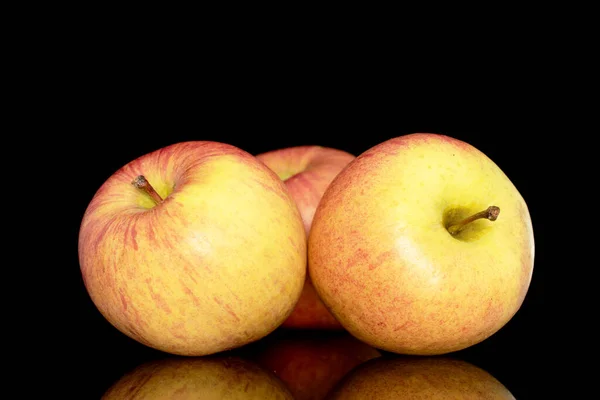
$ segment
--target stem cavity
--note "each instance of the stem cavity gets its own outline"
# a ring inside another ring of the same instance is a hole
[[[150,183],[146,179],[143,175],[139,175],[130,183],[138,189],[140,189],[147,193],[154,201],[157,204],[161,204],[163,201],[162,197],[158,194]]]
[[[495,221],[500,213],[500,208],[496,206],[491,206],[487,208],[487,209],[472,215],[459,222],[448,227],[447,229],[450,234],[455,235],[459,233],[466,225],[476,220],[485,218],[491,221]]]

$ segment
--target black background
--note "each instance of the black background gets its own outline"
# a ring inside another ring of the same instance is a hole
[[[259,81],[249,86],[224,85],[207,96],[202,93],[201,85],[189,92],[182,88],[176,92],[170,90],[166,82],[160,89],[140,82],[130,86],[122,81],[115,85],[99,76],[94,86],[81,89],[87,93],[79,105],[74,128],[80,132],[73,146],[83,150],[76,153],[77,173],[85,175],[73,193],[75,204],[72,210],[70,244],[72,251],[69,268],[75,283],[79,322],[74,347],[82,354],[77,369],[81,371],[78,381],[82,391],[79,398],[98,398],[119,377],[144,361],[169,356],[135,342],[113,328],[99,313],[88,296],[80,276],[77,254],[77,239],[79,224],[89,201],[103,182],[120,167],[144,154],[173,143],[190,140],[213,140],[235,145],[253,154],[290,146],[315,144],[342,149],[356,155],[387,139],[414,132],[442,133],[468,142],[484,152],[506,173],[527,202],[533,222],[536,250],[534,271],[530,289],[520,310],[505,327],[485,341],[452,355],[467,360],[491,373],[519,399],[536,398],[543,385],[544,371],[548,363],[543,341],[546,333],[547,301],[545,278],[552,265],[547,246],[548,225],[544,218],[546,173],[549,163],[543,141],[538,140],[545,134],[540,125],[541,112],[531,109],[527,91],[521,88],[517,94],[500,82],[493,89],[483,88],[488,95],[483,99],[478,92],[461,93],[459,85],[440,97],[439,91],[429,97],[426,89],[419,98],[403,98],[400,88],[357,92],[355,87],[343,85],[314,87],[308,81],[263,91]],[[501,98],[490,102],[490,90]]]

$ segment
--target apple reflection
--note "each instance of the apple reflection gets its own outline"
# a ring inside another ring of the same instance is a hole
[[[491,400],[510,399],[515,399],[506,387],[486,371],[472,364],[462,360],[445,357],[407,357],[380,358],[363,363],[345,376],[327,397],[328,400],[341,399],[444,399],[487,399]]]
[[[272,374],[250,361],[239,357],[225,356],[209,356],[211,357],[173,358],[149,362],[139,366],[125,375],[110,387],[104,394],[102,399],[132,400],[137,399],[204,399],[208,400],[239,399],[293,399],[292,395],[281,381]]]
[[[259,365],[273,372],[285,383],[296,400],[323,400],[327,394],[343,377],[347,373],[361,363],[381,356],[380,352],[374,348],[356,339],[346,332],[323,332],[316,336],[305,335],[287,336],[276,338],[266,338],[263,348],[255,354],[253,358]]]

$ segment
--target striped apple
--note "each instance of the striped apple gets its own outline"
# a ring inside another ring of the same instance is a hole
[[[96,193],[86,210],[80,226],[78,251],[82,276],[91,299],[105,318],[120,331],[147,346],[178,355],[206,355],[241,346],[265,336],[278,327],[289,316],[301,293],[306,273],[306,237],[301,218],[293,199],[280,179],[252,155],[236,147],[224,143],[198,141],[177,143],[142,156],[126,165],[109,177]]]
[[[259,159],[275,172],[284,182],[297,205],[303,220],[305,231],[308,236],[315,211],[320,200],[329,184],[342,169],[356,157],[342,150],[327,147],[315,146],[297,146],[272,151],[256,155]],[[305,284],[300,299],[291,315],[284,322],[282,326],[288,328],[327,329],[343,329],[340,324],[327,309],[316,293],[311,280],[307,273]]]

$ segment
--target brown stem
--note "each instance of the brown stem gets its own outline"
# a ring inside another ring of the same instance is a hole
[[[485,210],[477,213],[447,228],[450,234],[454,235],[458,233],[468,224],[478,219],[484,218],[492,221],[496,220],[500,212],[500,208],[496,206],[490,206]]]
[[[146,179],[143,175],[139,175],[131,182],[133,186],[144,191],[158,204],[162,203],[163,201],[162,197],[158,194],[150,183]]]

